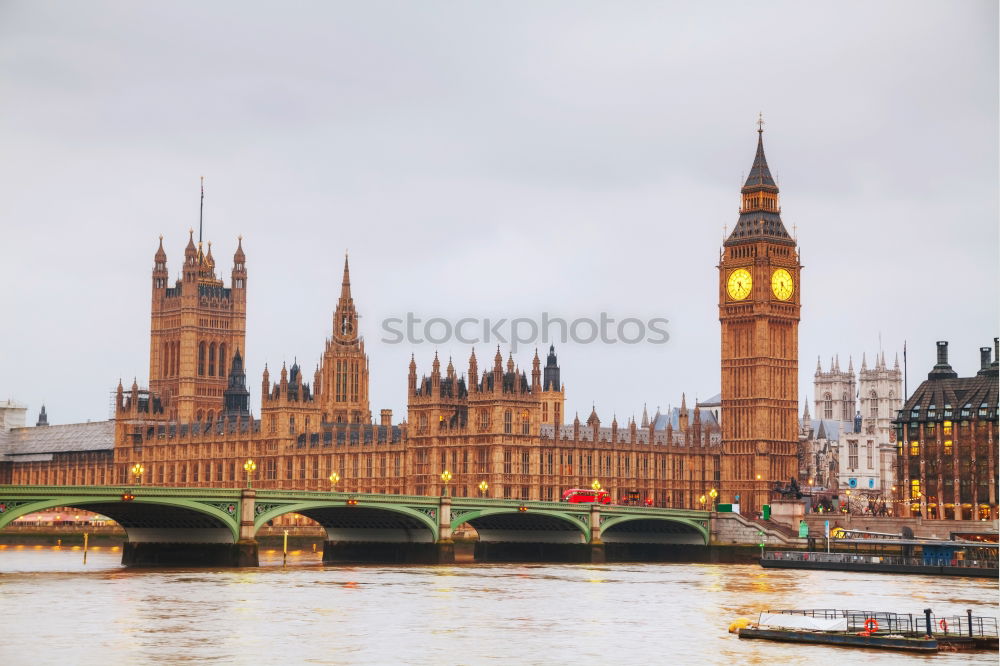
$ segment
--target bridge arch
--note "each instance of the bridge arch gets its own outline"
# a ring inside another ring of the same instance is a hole
[[[579,516],[561,511],[531,508],[523,512],[516,507],[491,508],[464,510],[452,510],[451,526],[453,530],[466,523],[470,524],[479,534],[480,542],[561,543],[587,544],[591,539],[590,529],[585,515]]]
[[[0,513],[0,530],[17,518],[32,513],[58,507],[77,508],[107,516],[120,525],[126,533],[130,543],[155,542],[212,543],[236,543],[239,538],[239,502],[209,504],[191,499],[176,497],[137,498],[127,501],[119,494],[72,496],[71,495],[18,501]]]
[[[601,540],[606,543],[639,543],[664,544],[708,545],[710,537],[709,528],[699,520],[688,518],[637,514],[608,517],[601,525]]]
[[[395,543],[435,543],[439,536],[437,507],[427,507],[415,508],[393,503],[370,502],[360,498],[356,504],[349,505],[342,498],[335,501],[308,501],[268,506],[265,502],[257,506],[264,507],[255,517],[255,532],[275,518],[290,513],[303,515],[319,523],[327,531],[327,540],[337,542]]]

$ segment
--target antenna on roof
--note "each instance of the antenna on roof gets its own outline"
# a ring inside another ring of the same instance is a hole
[[[204,189],[204,177],[202,176],[200,177],[201,185],[200,205],[199,218],[199,243],[202,242],[203,220]]]

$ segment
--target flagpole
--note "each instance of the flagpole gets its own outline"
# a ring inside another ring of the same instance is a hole
[[[200,208],[199,213],[199,245],[202,241],[203,217],[204,191],[204,177],[200,176],[201,184]]]
[[[906,342],[904,339],[904,348],[903,352],[904,360],[904,405],[908,397],[908,376],[907,357],[907,353]]]

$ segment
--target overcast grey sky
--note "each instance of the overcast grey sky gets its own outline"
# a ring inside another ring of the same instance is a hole
[[[810,395],[817,356],[875,354],[880,340],[890,356],[908,340],[911,390],[933,365],[934,340],[950,339],[953,364],[962,375],[976,372],[979,346],[990,344],[998,328],[998,20],[996,2],[362,2],[18,2],[0,2],[0,277],[5,285],[0,330],[0,396],[28,404],[31,423],[42,400],[55,423],[107,418],[109,393],[118,381],[147,378],[150,274],[158,234],[163,234],[171,276],[177,273],[189,226],[197,226],[199,175],[206,177],[205,232],[227,281],[237,235],[243,234],[249,273],[247,356],[252,402],[257,412],[261,370],[298,357],[310,377],[330,330],[345,249],[350,251],[354,294],[371,359],[371,406],[405,414],[407,362],[412,351],[426,373],[436,349],[465,370],[468,345],[412,345],[380,344],[379,321],[391,316],[570,317],[666,317],[669,344],[559,346],[569,412],[588,413],[593,401],[605,422],[678,403],[682,391],[705,399],[719,390],[718,257],[723,228],[736,222],[739,186],[754,157],[756,114],[764,112],[766,157],[781,186],[784,224],[797,227],[803,262],[799,400]],[[480,368],[495,350],[479,345]],[[528,366],[530,348],[516,358]]]

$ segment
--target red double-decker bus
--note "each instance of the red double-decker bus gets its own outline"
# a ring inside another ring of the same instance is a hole
[[[566,490],[562,494],[561,501],[572,503],[586,503],[611,504],[611,495],[605,490],[599,490],[574,488]]]

